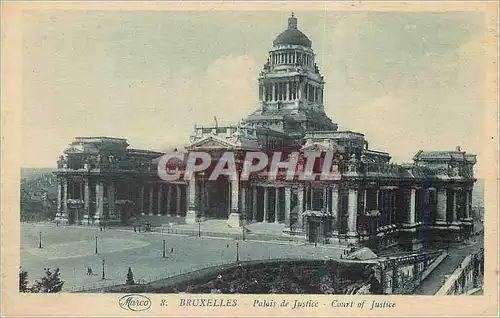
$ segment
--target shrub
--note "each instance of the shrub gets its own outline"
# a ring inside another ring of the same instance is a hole
[[[129,285],[133,285],[135,284],[132,271],[130,267],[129,266],[126,278],[126,284]]]
[[[27,271],[22,270],[22,268],[20,268],[19,277],[19,292],[29,292],[28,286],[28,275]]]
[[[56,293],[61,291],[64,283],[60,278],[60,272],[58,267],[52,274],[51,269],[46,269],[45,276],[40,281],[36,281],[34,285],[32,286],[31,291],[35,293]]]

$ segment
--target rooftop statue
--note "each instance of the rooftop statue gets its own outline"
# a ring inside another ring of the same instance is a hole
[[[266,63],[264,65],[264,69],[268,70],[269,68],[270,70],[270,59],[268,58]]]
[[[314,67],[315,73],[318,73],[319,75],[320,72],[317,64],[315,62]]]
[[[61,155],[57,161],[57,164],[58,168],[64,168],[65,164],[67,163],[63,155]]]

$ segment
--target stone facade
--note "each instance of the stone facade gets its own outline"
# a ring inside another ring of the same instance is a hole
[[[58,202],[57,221],[64,223],[98,224],[103,223],[128,223],[139,220],[156,224],[202,222],[208,219],[227,219],[229,227],[241,227],[255,222],[272,223],[281,228],[283,235],[304,235],[309,242],[330,243],[345,241],[376,247],[399,244],[410,249],[417,249],[432,241],[460,241],[472,232],[471,198],[474,182],[473,167],[476,161],[475,155],[469,154],[459,148],[452,151],[417,151],[412,164],[394,165],[388,153],[369,149],[369,143],[361,132],[339,131],[337,126],[325,113],[323,104],[324,80],[314,60],[315,56],[309,39],[297,29],[297,19],[292,16],[288,22],[288,28],[276,39],[258,80],[260,108],[239,123],[227,126],[196,126],[185,152],[201,151],[210,153],[215,162],[225,151],[233,151],[240,166],[247,151],[257,151],[269,153],[282,152],[280,160],[285,160],[293,152],[300,152],[298,167],[304,169],[308,164],[314,167],[310,180],[288,180],[280,172],[276,181],[268,181],[269,169],[252,174],[247,181],[220,178],[216,181],[208,181],[204,173],[194,175],[189,181],[166,182],[159,179],[156,166],[162,153],[129,149],[126,140],[102,137],[77,137],[58,162]],[[333,157],[332,178],[327,181],[318,180],[321,169],[328,156]],[[186,162],[178,161],[172,165],[182,171]],[[309,153],[320,153],[319,158],[313,159]]]

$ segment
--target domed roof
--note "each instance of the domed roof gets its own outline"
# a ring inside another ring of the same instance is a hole
[[[307,47],[311,47],[312,43],[306,35],[297,29],[297,19],[292,15],[288,20],[288,28],[280,34],[278,36],[273,42],[273,46],[282,45],[299,45]]]

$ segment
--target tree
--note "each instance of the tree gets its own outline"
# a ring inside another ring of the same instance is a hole
[[[130,267],[129,266],[126,278],[126,284],[129,285],[133,285],[135,284],[132,271]]]
[[[32,292],[39,293],[56,293],[61,291],[64,283],[60,278],[60,272],[58,267],[54,272],[47,268],[45,273],[45,277],[42,277],[41,281],[36,281],[32,288]]]
[[[22,270],[22,268],[20,268],[19,277],[19,292],[29,292],[29,290],[27,286],[28,284],[28,275],[27,271]]]

